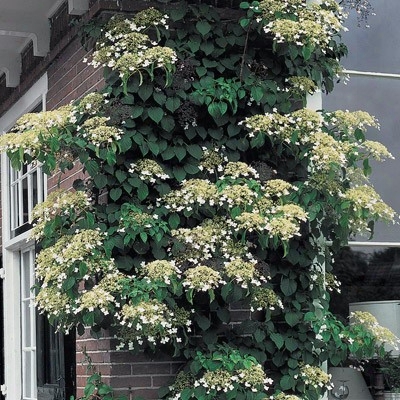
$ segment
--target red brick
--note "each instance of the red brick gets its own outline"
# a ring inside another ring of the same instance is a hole
[[[132,390],[132,395],[135,396],[142,397],[147,400],[158,400],[159,398],[158,393],[158,389],[139,389],[135,390]]]
[[[110,372],[112,376],[117,376],[134,375],[136,374],[132,372],[132,365],[130,364],[112,364],[110,367]]]
[[[168,362],[164,363],[150,362],[152,363],[136,363],[132,364],[132,371],[133,375],[148,375],[171,374],[171,363]]]
[[[165,386],[171,385],[174,381],[174,376],[170,375],[165,375],[163,376],[152,376],[152,386],[158,388]]]
[[[152,386],[152,381],[150,376],[118,376],[116,377],[112,377],[110,381],[112,386],[116,388],[148,388]]]

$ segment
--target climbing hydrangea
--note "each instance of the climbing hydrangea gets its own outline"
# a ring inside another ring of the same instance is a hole
[[[64,216],[69,219],[73,215],[78,216],[86,211],[90,211],[92,207],[91,206],[92,201],[86,192],[80,191],[73,191],[55,190],[48,195],[45,201],[37,204],[32,211],[31,218],[34,221],[31,233],[31,237],[38,240],[44,237],[44,229],[47,223],[51,222],[56,216]]]

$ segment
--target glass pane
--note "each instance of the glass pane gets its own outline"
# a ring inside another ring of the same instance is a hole
[[[343,65],[348,69],[355,70],[394,73],[400,73],[400,42],[398,39],[400,36],[400,25],[398,22],[398,16],[400,12],[400,2],[397,0],[380,0],[376,1],[371,1],[376,15],[367,17],[370,28],[362,27],[357,27],[357,12],[351,12],[348,19],[345,24],[349,31],[343,34],[343,41],[348,46],[349,52],[349,56],[342,61]]]
[[[31,313],[30,302],[29,300],[22,302],[22,328],[23,332],[22,339],[22,347],[30,347],[32,344],[32,334]]]
[[[39,202],[38,197],[38,175],[37,170],[34,170],[32,173],[32,203],[31,207],[33,208]],[[30,211],[31,213],[31,210]]]
[[[400,122],[397,107],[400,97],[400,80],[394,79],[382,79],[367,77],[352,76],[348,85],[338,84],[332,93],[323,97],[323,107],[328,110],[347,109],[351,111],[364,110],[377,117],[381,125],[381,130],[371,129],[367,134],[368,139],[379,141],[386,145],[396,159],[383,162],[372,162],[373,173],[370,180],[385,202],[389,204],[396,212],[400,212],[400,198],[396,189],[400,183],[399,173],[400,169],[400,142],[399,138]],[[393,241],[400,242],[400,225],[390,225],[378,223],[375,228],[374,241]]]
[[[373,301],[379,301],[400,300],[400,248],[392,247],[379,247],[369,246],[367,247],[355,246],[344,248],[335,258],[334,271],[342,285],[340,294],[332,294],[331,306],[334,313],[340,314],[345,318],[348,314],[349,303]]]
[[[22,208],[22,224],[28,222],[29,214],[29,205],[28,207],[29,201],[29,194],[28,179],[29,178],[25,177],[22,182],[23,189]]]
[[[19,189],[18,191],[19,186],[18,183],[14,185],[13,185],[10,192],[10,196],[11,220],[11,229],[14,230],[19,225],[18,216],[18,207]]]
[[[28,399],[33,397],[32,388],[32,371],[32,358],[32,353],[28,351],[29,352],[23,352],[23,367],[24,371],[23,390],[23,395],[24,399]]]

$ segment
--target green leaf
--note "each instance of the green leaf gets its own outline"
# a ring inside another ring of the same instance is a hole
[[[182,161],[185,157],[187,153],[185,148],[183,147],[175,147],[174,152],[175,150],[175,154],[179,161]]]
[[[150,97],[153,92],[153,85],[149,84],[143,84],[139,87],[138,94],[143,101],[146,101]]]
[[[281,334],[276,333],[272,333],[270,336],[270,339],[274,342],[278,349],[281,349],[283,347],[284,343],[284,339]]]
[[[363,162],[363,171],[365,176],[369,176],[371,174],[372,170],[371,166],[370,166],[368,158],[367,160],[366,158]]]
[[[121,197],[122,193],[122,189],[120,188],[112,188],[110,191],[110,195],[111,199],[115,201],[117,200]]]
[[[106,176],[101,174],[96,174],[98,175],[95,175],[93,179],[94,179],[94,184],[95,182],[96,187],[100,189],[105,187],[107,184],[107,178]]]
[[[200,49],[206,54],[204,55],[209,55],[213,52],[215,48],[212,42],[208,41],[201,44]]]
[[[251,97],[257,102],[259,102],[262,98],[264,94],[263,89],[259,86],[252,86],[251,91]]]
[[[170,116],[165,116],[161,121],[161,126],[165,131],[170,132],[175,128],[175,119]]]
[[[281,378],[280,383],[281,389],[285,391],[293,388],[294,387],[296,382],[295,381],[293,377],[289,375],[285,375]]]
[[[285,346],[290,352],[294,352],[298,347],[298,343],[297,340],[291,337],[287,337],[285,340]]]
[[[165,105],[167,109],[173,113],[174,112],[180,107],[181,103],[180,99],[176,97],[171,97],[167,99]]]
[[[74,277],[69,277],[63,282],[62,287],[65,291],[66,289],[66,291],[71,289],[75,285],[76,281]]]
[[[147,242],[148,236],[146,232],[140,232],[140,237],[143,242]]]
[[[154,122],[159,123],[162,119],[164,115],[164,112],[162,108],[158,107],[151,107],[147,109],[147,111],[149,116]]]
[[[303,57],[306,61],[310,59],[312,53],[312,49],[311,46],[303,46],[302,51],[302,53]]]
[[[231,318],[230,313],[230,312],[228,309],[228,308],[219,307],[217,310],[217,315],[220,320],[225,323],[229,323]]]
[[[288,325],[292,327],[299,323],[301,318],[301,314],[300,313],[292,312],[287,312],[285,315],[285,320],[288,324]]]
[[[201,77],[207,74],[207,69],[205,67],[201,66],[197,67],[196,68],[196,73],[197,73],[199,77]]]
[[[179,226],[180,222],[180,219],[179,214],[175,213],[174,213],[169,216],[168,221],[169,224],[171,229],[175,229]]]
[[[280,287],[282,291],[285,296],[289,296],[293,294],[294,294],[297,289],[297,282],[291,279],[283,277],[281,281]]]
[[[210,319],[202,315],[198,315],[200,314],[196,315],[195,319],[200,328],[204,331],[205,331],[211,326],[211,322]]]
[[[159,153],[159,147],[157,143],[158,142],[148,142],[147,144],[149,148],[149,149],[154,155],[158,155]]]
[[[250,19],[246,18],[242,18],[240,21],[240,25],[244,28],[245,28],[249,25],[250,21]]]
[[[163,105],[166,101],[166,96],[163,92],[159,92],[155,91],[153,95],[154,100],[160,105]]]
[[[115,177],[116,177],[119,183],[122,183],[125,179],[126,181],[127,176],[126,172],[119,170],[118,169],[115,173]]]
[[[260,329],[257,329],[254,333],[254,339],[255,339],[257,343],[262,343],[265,339],[266,335],[264,331]]]
[[[144,108],[141,106],[133,106],[131,109],[131,117],[134,119],[142,115]]]
[[[141,201],[147,198],[147,197],[149,193],[148,186],[145,184],[143,183],[139,186],[138,191],[138,197]]]
[[[185,170],[181,167],[174,166],[173,169],[173,174],[176,179],[180,182],[184,180],[186,176],[186,174]]]
[[[190,388],[187,388],[183,389],[180,393],[180,398],[183,400],[189,400],[192,396],[192,389]]]
[[[204,36],[210,32],[212,28],[210,24],[206,21],[202,20],[203,21],[198,21],[196,24],[196,28],[201,35]]]
[[[174,22],[182,19],[185,15],[187,11],[187,7],[180,5],[180,7],[172,8],[169,10],[169,16],[171,19]]]
[[[89,312],[83,315],[83,321],[86,326],[93,326],[95,322],[95,316],[94,312]]]
[[[210,104],[209,104],[207,108],[210,115],[214,118],[218,118],[222,115],[220,111],[220,108],[218,104],[219,103],[213,102]]]
[[[188,153],[196,159],[199,160],[201,159],[203,155],[203,151],[201,147],[199,145],[195,144],[187,146],[187,149]]]
[[[88,160],[85,164],[86,171],[87,171],[90,176],[92,176],[92,177],[97,175],[99,171],[99,166],[97,162],[93,160]]]

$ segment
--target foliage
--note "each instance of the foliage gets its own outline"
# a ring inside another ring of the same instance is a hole
[[[175,383],[169,397],[260,399],[276,394],[275,399],[301,398],[315,400],[329,387],[329,378],[318,365],[330,357],[313,328],[329,309],[329,287],[325,286],[325,272],[331,272],[332,251],[347,243],[349,235],[362,231],[371,233],[375,219],[393,220],[395,215],[368,183],[370,157],[381,159],[392,157],[385,147],[364,137],[368,126],[378,127],[376,120],[365,112],[316,112],[304,108],[306,96],[319,86],[330,92],[340,67],[338,60],[347,52],[340,40],[341,12],[334,0],[308,6],[302,1],[278,2],[268,0],[242,4],[235,19],[226,20],[215,8],[202,4],[195,6],[181,2],[168,9],[168,15],[151,8],[130,18],[115,16],[106,24],[89,65],[104,67],[106,85],[102,93],[92,93],[73,104],[54,111],[25,115],[0,142],[16,168],[33,161],[41,163],[46,173],[66,172],[80,162],[88,179],[74,181],[75,192],[57,192],[35,210],[33,235],[41,244],[36,271],[38,308],[63,330],[91,326],[93,335],[110,325],[116,330],[122,346],[134,351],[162,348],[188,360],[186,371],[193,374]],[[236,318],[238,307],[252,316],[242,321]],[[193,388],[179,384],[188,380],[199,383]],[[218,377],[230,382],[226,393]],[[325,345],[330,346],[336,337],[327,337]]]
[[[312,323],[316,336],[315,346],[322,360],[328,360],[334,366],[346,364],[358,369],[363,369],[364,364],[373,359],[384,359],[386,354],[385,345],[390,345],[397,348],[400,341],[390,330],[380,325],[374,316],[367,312],[354,311],[350,314],[349,321],[345,324],[332,314],[328,312],[324,316],[324,318],[318,318],[314,313],[308,312],[304,318]]]
[[[392,356],[391,352],[387,352],[384,357],[379,360],[379,371],[383,373],[387,387],[391,392],[400,392],[400,356]]]
[[[102,378],[101,374],[95,371],[95,367],[93,366],[92,361],[90,357],[84,349],[84,354],[87,365],[87,372],[92,373],[87,380],[84,390],[83,396],[76,400],[126,400],[126,396],[119,397],[115,397],[113,388],[105,383]],[[73,395],[69,400],[74,400]]]

